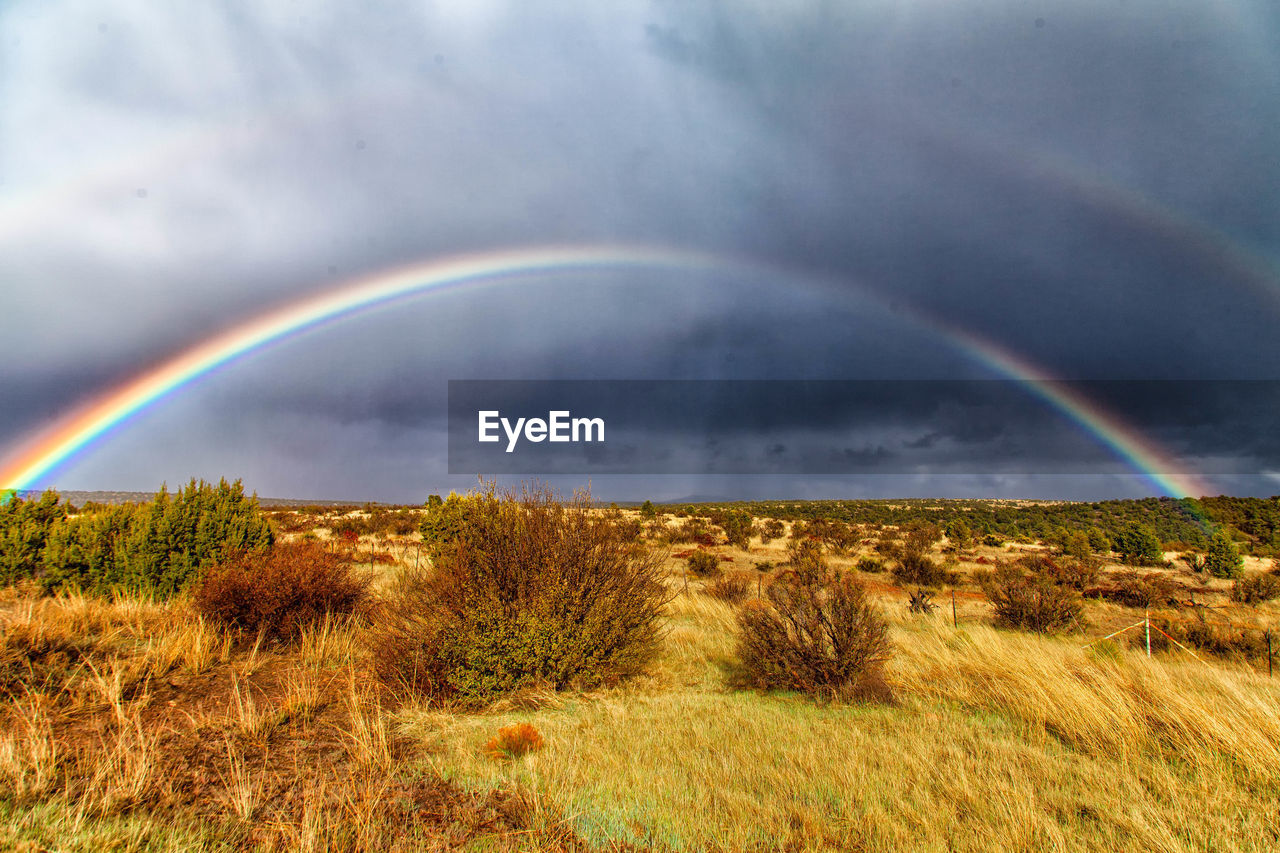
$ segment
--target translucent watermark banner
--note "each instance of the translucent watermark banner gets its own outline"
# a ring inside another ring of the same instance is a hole
[[[1255,474],[1280,470],[1280,380],[1091,380],[1030,383],[999,380],[453,380],[448,387],[449,470],[451,474],[1110,474],[1140,472],[1155,474]]]

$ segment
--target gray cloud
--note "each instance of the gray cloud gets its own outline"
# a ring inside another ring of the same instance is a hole
[[[264,493],[412,499],[454,481],[445,474],[442,389],[447,378],[766,378],[990,376],[981,361],[936,333],[939,322],[972,329],[1064,376],[1275,378],[1277,339],[1280,155],[1280,20],[1265,2],[1231,3],[1232,16],[1198,3],[852,4],[655,3],[624,8],[479,0],[430,6],[230,3],[171,11],[135,0],[88,7],[56,2],[7,4],[0,13],[0,327],[6,347],[0,450],[90,394],[228,325],[337,283],[424,258],[524,244],[612,241],[672,244],[755,258],[794,275],[717,276],[598,273],[437,294],[322,328],[229,367],[126,425],[56,476],[68,488],[146,488],[193,474],[239,474]],[[830,493],[970,489],[973,494],[1129,495],[1142,481],[994,478],[812,481]],[[1195,438],[1163,437],[1212,449],[1221,471],[1237,458],[1240,488],[1275,491],[1251,466],[1264,451],[1220,408]],[[613,479],[618,492],[701,492],[698,483]],[[803,495],[806,482],[764,478],[734,488]],[[955,424],[937,446],[966,440]],[[902,432],[908,445],[933,432]]]

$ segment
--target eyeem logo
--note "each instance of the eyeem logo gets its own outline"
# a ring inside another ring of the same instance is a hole
[[[513,452],[522,434],[526,440],[537,443],[547,440],[554,442],[604,442],[604,420],[600,418],[571,418],[570,411],[550,411],[546,420],[539,418],[518,418],[513,425],[508,418],[501,417],[499,410],[480,410],[478,414],[478,440],[483,443],[499,442],[501,438],[497,433],[499,425],[507,436],[506,453]]]

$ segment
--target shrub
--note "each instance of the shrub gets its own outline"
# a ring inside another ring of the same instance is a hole
[[[819,562],[823,560],[821,543],[815,539],[803,538],[792,538],[787,545],[788,560],[786,565],[793,566],[801,566],[815,561]]]
[[[697,517],[687,519],[672,527],[666,528],[665,533],[668,541],[674,544],[691,543],[710,546],[714,544],[714,540],[704,520]]]
[[[827,547],[834,554],[843,555],[856,546],[859,540],[858,531],[846,523],[829,519],[818,519],[809,523],[804,530],[804,534],[807,538],[816,539]]]
[[[1137,608],[1148,608],[1177,602],[1178,584],[1165,574],[1155,572],[1142,574],[1136,571],[1127,571],[1116,574],[1116,585],[1099,591],[1101,596],[1126,606]]]
[[[1230,595],[1232,600],[1240,603],[1252,605],[1271,600],[1280,596],[1280,574],[1273,570],[1269,572],[1259,573],[1237,579],[1233,585]]]
[[[785,533],[785,525],[780,521],[776,519],[769,519],[756,526],[756,532],[760,537],[763,545],[767,545],[770,541],[783,537]]]
[[[751,590],[751,582],[745,575],[737,574],[728,574],[719,578],[707,586],[704,591],[709,595],[730,604],[739,604],[747,598]]]
[[[1083,531],[1075,531],[1067,534],[1063,539],[1061,547],[1063,554],[1082,562],[1090,560],[1092,552],[1092,546],[1088,534]]]
[[[1018,566],[1002,565],[993,572],[986,573],[979,578],[979,583],[995,610],[997,625],[1045,633],[1063,630],[1078,622],[1082,609],[1080,596],[1074,591],[1054,583],[1043,575],[1027,573]]]
[[[987,533],[982,538],[982,544],[989,547],[1003,547],[1006,541],[1005,537],[992,533]]]
[[[1267,649],[1265,633],[1223,625],[1209,624],[1202,617],[1196,620],[1186,620],[1152,619],[1153,630],[1149,633],[1152,651],[1172,650],[1172,643],[1160,631],[1182,644],[1202,653],[1206,653],[1231,660],[1244,661],[1266,659]],[[1146,646],[1146,633],[1140,630],[1129,633],[1129,643],[1134,646]]]
[[[1190,572],[1197,574],[1205,570],[1205,558],[1201,555],[1191,551],[1187,551],[1180,558]]]
[[[945,530],[947,537],[952,545],[959,549],[965,549],[972,543],[972,532],[966,521],[962,519],[955,519],[948,524]]]
[[[340,614],[353,612],[366,596],[367,582],[352,573],[349,555],[329,550],[316,543],[278,544],[268,551],[244,552],[206,570],[193,590],[193,604],[198,612],[214,623],[229,628],[263,632],[267,637],[290,639],[298,635],[304,627],[323,617],[326,612]]]
[[[749,538],[752,532],[752,516],[748,513],[741,511],[731,511],[724,514],[719,522],[726,535],[728,544],[745,550],[749,544]]]
[[[863,557],[857,563],[856,568],[860,571],[871,573],[880,573],[884,571],[885,567],[883,560],[872,557]]]
[[[901,545],[896,538],[892,531],[882,530],[879,534],[873,541],[873,548],[875,552],[888,559],[895,559],[901,552]]]
[[[544,743],[542,736],[534,726],[528,723],[521,723],[499,728],[497,735],[487,742],[485,750],[489,756],[496,759],[511,758],[518,758],[530,752],[540,749]]]
[[[720,573],[720,561],[715,554],[709,551],[699,549],[690,553],[686,559],[686,564],[689,571],[697,577],[714,577]]]
[[[1243,566],[1242,557],[1230,537],[1224,531],[1218,530],[1211,538],[1207,548],[1203,565],[1205,570],[1216,577],[1223,578],[1234,578],[1240,576]]]
[[[909,594],[908,611],[914,614],[928,614],[933,612],[938,607],[933,602],[933,592],[924,588],[918,588]]]
[[[640,521],[635,519],[621,518],[614,521],[618,529],[620,535],[624,541],[631,542],[639,541],[643,532],[643,527]]]
[[[47,591],[73,589],[93,593],[109,593],[120,590],[141,591],[164,599],[189,588],[203,570],[239,550],[269,548],[274,537],[270,523],[260,511],[256,497],[245,496],[241,482],[212,484],[194,480],[172,495],[163,487],[151,502],[111,506],[70,516],[56,494],[48,491],[38,502],[14,500],[0,506],[0,585],[33,577]]]
[[[616,525],[592,512],[589,496],[577,493],[570,502],[561,502],[551,490],[535,488],[499,493],[494,486],[457,501],[459,523],[452,536],[435,547],[432,568],[405,572],[374,621],[371,639],[374,670],[383,682],[409,692],[468,705],[482,705],[504,694],[534,686],[562,689],[574,686],[591,687],[640,672],[660,650],[660,616],[669,596],[660,567],[665,556],[625,540]]]
[[[808,552],[794,567],[782,573],[765,591],[765,599],[748,603],[738,616],[737,653],[741,664],[740,683],[759,689],[789,689],[832,698],[853,699],[888,699],[888,688],[883,679],[883,666],[892,651],[885,622],[867,600],[863,587],[850,572],[830,572],[819,554]]]
[[[1100,573],[1100,562],[1091,559],[1079,560],[1066,559],[1045,554],[1030,554],[1017,559],[1016,564],[1029,571],[1041,575],[1053,583],[1080,591],[1095,583]]]
[[[1138,523],[1131,523],[1125,527],[1115,539],[1113,546],[1126,564],[1137,566],[1153,566],[1162,564],[1164,558],[1159,539],[1149,526]]]
[[[936,587],[949,582],[953,579],[953,574],[943,565],[921,551],[910,549],[903,551],[892,571],[893,576],[899,583],[920,586]]]

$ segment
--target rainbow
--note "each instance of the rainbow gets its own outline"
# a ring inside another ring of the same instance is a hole
[[[761,275],[762,265],[697,251],[641,246],[589,245],[522,248],[437,259],[379,272],[266,313],[208,339],[71,412],[16,450],[0,469],[0,484],[15,490],[28,490],[140,411],[212,371],[269,344],[357,312],[372,309],[398,299],[462,285],[542,273],[621,268],[664,269]],[[1209,493],[1208,487],[1189,475],[1170,473],[1179,467],[1160,447],[1077,393],[1053,381],[1048,373],[990,341],[919,314],[917,319],[946,337],[989,368],[1022,383],[1106,444],[1162,492],[1179,497]]]

